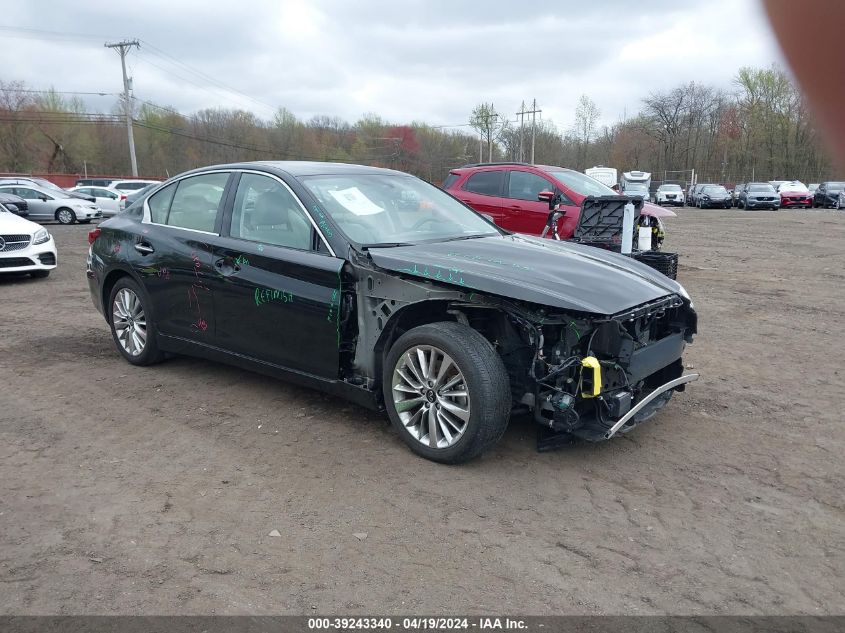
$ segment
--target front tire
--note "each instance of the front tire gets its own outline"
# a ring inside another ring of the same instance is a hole
[[[386,408],[392,424],[414,453],[433,461],[450,464],[463,463],[475,457],[501,438],[507,426],[511,407],[511,396],[508,376],[502,361],[488,340],[468,326],[453,322],[439,322],[413,328],[398,338],[391,348],[385,360],[383,374],[383,391]]]
[[[68,225],[73,224],[76,220],[76,215],[71,209],[67,208],[61,208],[56,211],[55,218],[58,222],[64,225]]]
[[[149,310],[148,299],[138,283],[129,277],[123,277],[117,281],[110,294],[109,305],[109,323],[115,345],[123,357],[133,365],[144,366],[153,364],[162,360],[164,355],[158,348],[154,325]]]

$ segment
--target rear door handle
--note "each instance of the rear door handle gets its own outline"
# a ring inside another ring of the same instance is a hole
[[[144,255],[150,254],[154,252],[154,248],[146,241],[142,241],[135,244],[134,245],[135,250]]]
[[[240,265],[236,264],[231,258],[220,258],[214,262],[214,266],[221,274],[225,275],[229,275],[235,272],[239,272],[241,269]]]

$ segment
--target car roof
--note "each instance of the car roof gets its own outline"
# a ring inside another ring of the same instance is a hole
[[[461,173],[475,169],[495,169],[505,167],[519,167],[523,168],[534,169],[545,172],[560,171],[568,171],[582,173],[572,169],[560,166],[551,165],[535,164],[511,161],[505,161],[501,162],[475,163],[463,165],[461,167],[449,169],[451,173]]]
[[[212,165],[192,170],[181,175],[200,173],[210,170],[235,169],[257,169],[280,174],[285,174],[295,177],[316,175],[371,174],[413,176],[401,171],[384,168],[346,163],[311,161],[253,161],[246,162]]]

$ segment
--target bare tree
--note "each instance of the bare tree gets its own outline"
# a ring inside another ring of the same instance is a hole
[[[599,109],[592,99],[586,95],[581,95],[575,110],[575,122],[573,131],[576,139],[579,145],[578,168],[583,169],[587,168],[588,149],[596,134],[597,124],[601,113]]]
[[[499,140],[503,132],[507,127],[507,120],[496,111],[492,102],[490,104],[484,103],[480,104],[473,109],[469,121],[470,126],[477,130],[482,138],[486,142],[488,149],[488,160],[492,162],[495,142]],[[483,155],[479,158],[483,161]]]

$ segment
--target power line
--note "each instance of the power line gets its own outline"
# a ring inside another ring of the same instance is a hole
[[[233,99],[234,95],[225,93],[222,89],[216,88],[201,84],[182,73],[178,72],[172,68],[166,68],[161,65],[154,62],[142,50],[138,56],[141,61],[162,71],[194,86],[220,99],[221,97],[230,102],[237,103],[238,107],[242,107],[243,100],[238,98],[237,100]]]
[[[26,39],[36,39],[52,41],[59,39],[78,39],[99,40],[108,37],[108,35],[100,35],[64,32],[46,30],[6,25],[0,25],[0,33],[5,32],[5,37],[14,37]]]
[[[39,94],[59,94],[82,95],[109,96],[118,96],[120,93],[95,92],[77,91],[62,91],[51,89],[44,89],[40,90],[36,89],[24,89],[7,87],[3,89],[12,92]]]
[[[219,98],[221,90],[233,96],[237,95],[241,101],[245,99],[273,112],[278,109],[272,105],[224,83],[211,75],[189,65],[158,47],[145,40],[139,40],[152,56],[174,67],[169,69],[152,62],[146,54],[140,55],[145,62],[169,74],[174,75],[187,82],[209,92],[214,93],[207,85],[203,85],[186,77],[183,73],[188,73],[217,88]],[[0,25],[0,36],[15,37],[48,41],[63,40],[91,40],[108,38],[108,35],[101,35],[54,31],[6,25]]]
[[[181,61],[145,40],[141,40],[147,48],[151,49],[151,52],[163,60],[179,66],[207,81],[227,91],[241,96],[255,103],[263,106],[274,112],[278,109],[274,106],[251,96],[222,82],[218,79]]]

